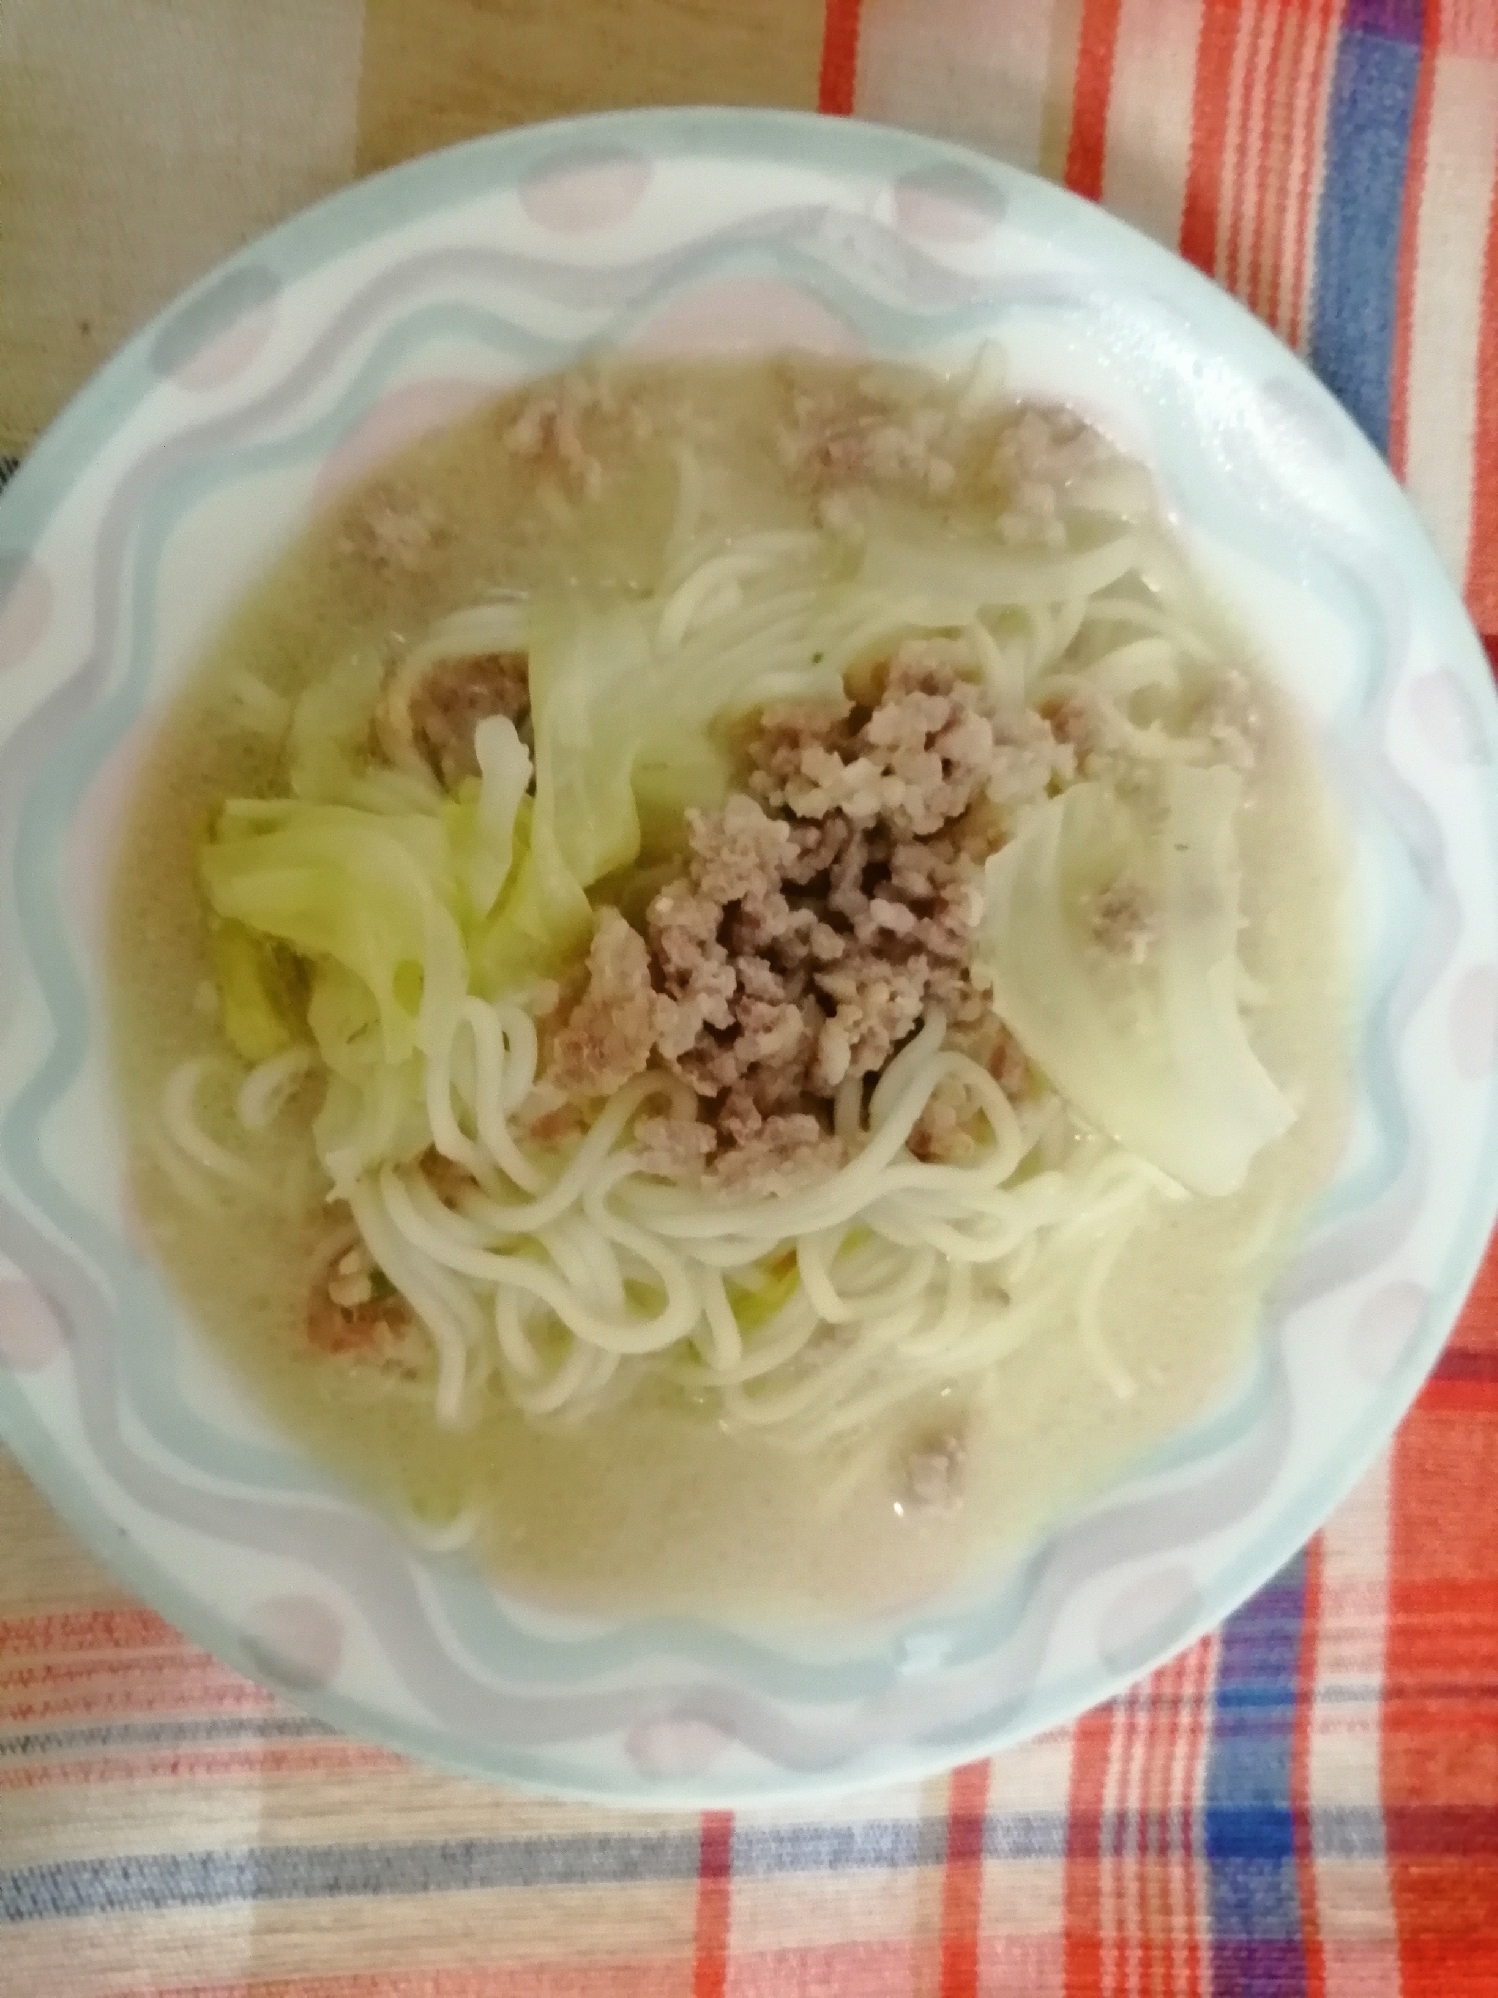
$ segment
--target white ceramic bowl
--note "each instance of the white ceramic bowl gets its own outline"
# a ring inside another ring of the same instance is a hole
[[[1197,273],[1118,222],[1045,184],[953,147],[852,123],[766,113],[669,111],[521,130],[435,156],[350,189],[266,237],[197,285],[129,345],[57,421],[0,502],[0,1431],[65,1517],[127,1583],[195,1639],[335,1726],[463,1770],[578,1795],[638,1802],[737,1802],[911,1776],[1002,1746],[1104,1699],[1228,1613],[1300,1546],[1385,1442],[1450,1330],[1498,1206],[1498,725],[1486,663],[1457,599],[1385,466],[1337,405],[1270,334]],[[1253,1366],[1228,1399],[1094,1506],[955,1602],[799,1645],[703,1621],[572,1622],[506,1601],[456,1561],[424,1561],[260,1421],[199,1340],[131,1237],[111,1107],[97,950],[103,865],[143,739],[228,606],[313,508],[396,446],[511,383],[598,346],[653,352],[779,346],[953,360],[990,335],[1005,343],[1017,385],[1079,400],[1153,465],[1193,547],[1313,720],[1354,832],[1362,933],[1356,1127],[1341,1169],[1267,1315]]]

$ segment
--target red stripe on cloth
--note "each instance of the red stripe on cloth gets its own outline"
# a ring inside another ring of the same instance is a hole
[[[1277,326],[1282,273],[1286,255],[1288,204],[1286,197],[1294,138],[1292,123],[1295,86],[1301,67],[1307,8],[1297,0],[1280,0],[1270,51],[1269,70],[1261,112],[1258,146],[1259,173],[1268,191],[1258,200],[1250,249],[1247,294],[1252,308],[1272,326]]]
[[[1440,28],[1438,7],[1427,6],[1407,157],[1397,259],[1394,340],[1391,366],[1388,462],[1398,478],[1405,475],[1408,437],[1409,379],[1412,344],[1416,271],[1421,211],[1425,180]]]
[[[1140,1783],[1134,1829],[1134,1856],[1137,1873],[1137,1973],[1140,1991],[1153,1993],[1162,1974],[1168,1973],[1170,1932],[1164,1890],[1169,1855],[1165,1847],[1170,1809],[1170,1778],[1174,1762],[1173,1750],[1180,1717],[1180,1661],[1175,1659],[1155,1673],[1141,1702],[1144,1722]],[[1157,1966],[1157,1950],[1163,1961]]]
[[[1491,631],[1498,627],[1498,182],[1495,178],[1484,257],[1481,328],[1478,342],[1472,472],[1473,490],[1467,571],[1465,584],[1468,607],[1480,629]]]
[[[1198,1871],[1196,1855],[1198,1819],[1197,1798],[1208,1735],[1216,1641],[1210,1637],[1200,1640],[1189,1655],[1191,1668],[1188,1678],[1189,1696],[1181,1807],[1181,1846],[1184,1881],[1185,1961],[1185,1998],[1201,1998],[1203,1983],[1203,1963]]]
[[[1389,1886],[1405,1992],[1498,1993],[1498,1941],[1493,1932],[1498,1893],[1498,1729],[1493,1726],[1492,1687],[1498,1680],[1498,1581],[1493,1572],[1492,1494],[1498,1487],[1498,1383],[1477,1381],[1459,1411],[1446,1408],[1439,1385],[1423,1392],[1396,1440],[1391,1510],[1389,1610],[1380,1762]],[[1458,1351],[1498,1352],[1498,1248],[1492,1248],[1452,1339]]]
[[[1224,148],[1230,97],[1233,50],[1239,19],[1238,0],[1205,0],[1198,40],[1189,160],[1179,242],[1182,256],[1209,273],[1215,268]]]
[[[731,1812],[712,1811],[702,1814],[692,1990],[693,1998],[723,1998],[726,1986],[730,1921],[733,1817]]]
[[[1064,1988],[1068,1998],[1102,1998],[1103,1986],[1101,1889],[1103,1872],[1101,1844],[1105,1793],[1116,1710],[1111,1704],[1086,1713],[1074,1724],[1063,1888]]]
[[[978,1946],[982,1897],[983,1841],[990,1772],[987,1760],[955,1769],[949,1781],[946,1848],[942,1895],[940,1998],[976,1998],[978,1987]]]
[[[1315,1698],[1323,1593],[1323,1546],[1319,1535],[1306,1546],[1302,1617],[1291,1762],[1290,1795],[1305,1979],[1305,1998],[1326,1998],[1326,1966],[1320,1926],[1312,1821],[1311,1744],[1315,1715]]]
[[[1108,115],[1122,0],[1084,0],[1078,32],[1071,128],[1064,176],[1066,187],[1093,200],[1101,198]]]
[[[1195,1803],[1201,1760],[1203,1693],[1209,1681],[1210,1647],[1198,1642],[1181,1659],[1182,1698],[1180,1724],[1179,1775],[1173,1798],[1173,1815],[1176,1826],[1173,1859],[1177,1885],[1169,1906],[1171,1945],[1167,1989],[1172,1983],[1183,1998],[1196,1998],[1199,1988],[1200,1964],[1195,1942],[1197,1926],[1195,1832],[1196,1820]]]
[[[856,87],[861,0],[826,0],[824,35],[819,82],[818,107],[821,112],[836,115],[850,115],[853,111]]]
[[[0,1657],[80,1651],[151,1650],[183,1654],[192,1650],[185,1638],[151,1611],[133,1607],[0,1618]]]
[[[182,1782],[214,1784],[282,1776],[302,1779],[352,1775],[365,1776],[404,1767],[399,1759],[383,1751],[354,1744],[318,1741],[238,1749],[172,1749],[143,1754],[118,1754],[105,1758],[57,1755],[39,1763],[0,1769],[0,1794],[85,1787],[91,1790],[111,1783]]]
[[[1481,641],[1487,654],[1490,666],[1498,678],[1498,634],[1484,635]]]
[[[1157,1800],[1155,1793],[1161,1740],[1171,1724],[1173,1703],[1169,1666],[1154,1674],[1135,1702],[1137,1729],[1137,1775],[1132,1821],[1125,1820],[1124,1842],[1135,1874],[1132,1911],[1126,1886],[1119,1897],[1125,1913],[1123,1927],[1133,1940],[1132,1954],[1143,1991],[1154,1991],[1156,1922],[1151,1902],[1152,1872],[1149,1852],[1151,1831]]]
[[[1141,1694],[1135,1690],[1121,1696],[1115,1732],[1114,1785],[1110,1810],[1104,1809],[1110,1835],[1102,1847],[1104,1881],[1107,1894],[1105,1927],[1111,1938],[1111,1952],[1108,1958],[1107,1988],[1112,1991],[1128,1988],[1129,1960],[1134,1940],[1127,1888],[1129,1814],[1134,1802],[1135,1759],[1140,1738]]]
[[[1239,32],[1246,35],[1238,96],[1235,141],[1231,149],[1231,170],[1223,193],[1227,203],[1227,233],[1219,273],[1222,282],[1247,301],[1242,251],[1243,235],[1251,213],[1256,213],[1262,204],[1263,157],[1252,152],[1253,123],[1251,113],[1255,81],[1260,82],[1267,102],[1269,78],[1259,76],[1264,64],[1262,44],[1271,6],[1244,0],[1238,12],[1248,17]]]

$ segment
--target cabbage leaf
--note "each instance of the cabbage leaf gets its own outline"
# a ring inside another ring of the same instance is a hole
[[[386,1061],[398,1062],[444,1035],[467,990],[467,962],[459,923],[460,891],[447,830],[437,814],[378,814],[350,806],[314,804],[293,799],[241,808],[232,803],[221,813],[217,835],[199,853],[200,875],[213,912],[290,947],[315,965],[331,961],[358,980],[370,998]]]
[[[220,1015],[225,1035],[241,1058],[253,1066],[289,1047],[300,1032],[305,1000],[297,988],[293,961],[239,922],[217,921],[211,930],[210,953],[220,997]]]
[[[1289,1126],[1296,1113],[1249,1045],[1238,1006],[1239,871],[1234,825],[1243,785],[1231,770],[1180,765],[1163,772],[1163,802],[1126,800],[1093,782],[1078,784],[1036,810],[1015,839],[989,860],[978,962],[992,982],[992,1005],[1032,1059],[1084,1120],[1195,1192],[1221,1196],[1239,1188],[1256,1153]],[[1152,914],[1153,933],[1139,957],[1107,948],[1093,930],[1100,898],[1123,883]]]

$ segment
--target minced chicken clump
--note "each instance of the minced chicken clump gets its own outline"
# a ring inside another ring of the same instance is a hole
[[[868,677],[863,696],[764,708],[747,737],[745,784],[715,810],[689,812],[686,866],[650,901],[642,934],[610,907],[600,911],[583,991],[552,1038],[545,1080],[570,1097],[604,1097],[654,1063],[690,1085],[698,1113],[644,1118],[636,1132],[650,1168],[668,1175],[706,1174],[725,1189],[758,1193],[784,1190],[843,1161],[832,1109],[839,1091],[875,1078],[934,1006],[1008,1088],[1023,1087],[1023,1064],[970,976],[982,901],[982,861],[1005,837],[1011,813],[1075,771],[1075,753],[1032,716],[1030,729],[998,723],[962,640],[910,639]],[[967,1110],[948,1094],[934,1101],[912,1141],[919,1155],[960,1156]]]

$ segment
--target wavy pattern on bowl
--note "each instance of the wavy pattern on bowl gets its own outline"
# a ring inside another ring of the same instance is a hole
[[[0,503],[0,1251],[0,1426],[61,1509],[134,1587],[210,1648],[335,1724],[457,1767],[584,1794],[657,1801],[745,1799],[911,1774],[1036,1731],[1103,1697],[1225,1614],[1299,1545],[1388,1435],[1450,1327],[1498,1200],[1498,856],[1494,709],[1481,652],[1389,476],[1352,426],[1274,340],[1198,276],[1109,219],[1025,177],[913,137],[771,115],[648,113],[514,134],[419,163],[313,210],[214,275],[132,344],[62,419]],[[508,1605],[455,1561],[427,1561],[276,1439],[246,1433],[178,1362],[181,1314],[134,1244],[118,1189],[92,946],[99,866],[142,731],[202,637],[293,520],[380,453],[490,391],[595,347],[808,344],[836,351],[950,357],[991,335],[1004,341],[1026,386],[1077,390],[1151,458],[1177,511],[1248,617],[1274,666],[1311,708],[1355,830],[1364,911],[1358,1140],[1269,1312],[1253,1372],[1234,1397],[972,1599],[798,1649],[686,1619],[586,1626]]]

